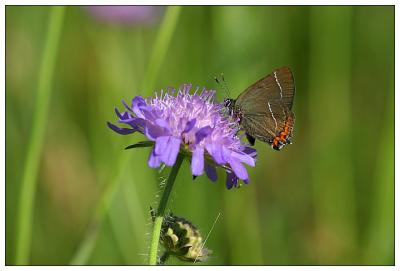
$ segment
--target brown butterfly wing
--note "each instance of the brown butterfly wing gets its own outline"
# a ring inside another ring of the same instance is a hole
[[[265,113],[252,113],[244,114],[242,118],[241,124],[245,131],[250,135],[257,139],[268,143],[272,141],[283,129],[285,122],[289,120],[291,127],[293,127],[294,122],[295,118],[294,113],[281,104],[277,103],[269,102],[269,107],[272,109]],[[289,135],[290,137],[292,130],[292,128],[290,128]]]
[[[274,71],[270,74],[256,82],[244,91],[237,99],[235,105],[242,114],[241,124],[247,133],[256,138],[265,142],[272,140],[283,128],[288,117],[290,117],[294,120],[294,115],[291,111],[295,89],[293,75],[288,67],[284,67]]]
[[[293,108],[292,107],[295,90],[294,79],[291,70],[287,67],[283,67],[275,70],[270,74],[261,79],[249,87],[244,91],[240,94],[236,100],[236,104],[240,104],[243,111],[248,108],[245,106],[250,106],[253,113],[255,108],[258,113],[258,109],[261,112],[265,111],[265,106],[267,101],[279,100],[282,103],[289,109]]]

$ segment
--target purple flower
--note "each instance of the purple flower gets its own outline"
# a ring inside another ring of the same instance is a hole
[[[89,13],[100,20],[113,23],[151,23],[157,16],[160,11],[160,7],[154,6],[88,6],[87,9]]]
[[[204,173],[214,182],[217,178],[216,166],[221,166],[226,170],[227,174],[226,184],[228,189],[239,186],[239,179],[248,184],[249,176],[243,163],[255,167],[256,150],[243,145],[237,135],[238,130],[237,125],[231,118],[221,113],[222,104],[213,103],[215,91],[204,90],[200,93],[190,94],[191,84],[184,84],[175,96],[172,91],[165,92],[161,91],[161,95],[154,98],[145,99],[139,96],[135,97],[130,106],[123,101],[127,111],[120,113],[116,108],[115,110],[120,122],[129,125],[129,128],[121,128],[108,122],[108,126],[117,133],[125,135],[137,132],[144,134],[148,139],[154,142],[154,146],[150,154],[148,161],[149,166],[153,168],[159,167],[163,163],[169,166],[174,165],[179,151],[191,159],[191,171],[194,176],[198,176]]]

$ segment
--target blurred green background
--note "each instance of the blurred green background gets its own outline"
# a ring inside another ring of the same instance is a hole
[[[150,96],[157,90],[190,82],[195,86],[215,88],[220,102],[225,94],[212,78],[223,71],[234,98],[252,83],[280,66],[291,66],[296,82],[296,92],[293,109],[296,115],[293,144],[278,153],[259,141],[256,145],[259,154],[256,168],[249,168],[251,183],[239,189],[226,190],[225,175],[220,170],[218,182],[212,183],[204,175],[192,181],[187,161],[179,173],[169,206],[174,213],[192,221],[206,236],[219,212],[220,216],[206,244],[214,253],[205,265],[394,265],[394,6],[287,6],[223,7],[213,6],[157,7],[150,20],[130,19],[119,21],[117,16],[105,18],[86,7],[70,6],[65,8],[63,19],[59,13],[60,39],[55,49],[54,77],[48,76],[50,87],[48,112],[43,114],[45,128],[39,149],[37,183],[33,177],[26,196],[21,191],[37,106],[38,86],[48,27],[51,19],[52,6],[6,6],[6,264],[62,265],[73,264],[110,265],[146,265],[151,228],[149,206],[155,206],[162,189],[158,186],[160,174],[147,166],[148,149],[122,150],[128,145],[144,139],[142,135],[120,136],[106,127],[106,121],[116,122],[114,107],[122,108],[121,99],[128,101],[137,95]],[[19,239],[19,231],[28,231],[27,238]],[[22,213],[26,217],[25,225],[17,216]],[[24,206],[32,207],[32,220]],[[174,259],[168,264],[183,264]]]

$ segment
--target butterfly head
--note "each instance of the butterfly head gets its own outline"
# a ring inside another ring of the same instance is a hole
[[[229,111],[232,111],[234,107],[235,101],[232,99],[226,98],[228,99],[224,99],[223,106],[224,104],[224,107],[229,109]]]
[[[224,98],[223,106],[225,109],[226,111],[227,109],[228,114],[232,116],[236,116],[237,114],[235,107],[235,101],[234,99],[226,98],[225,100]]]

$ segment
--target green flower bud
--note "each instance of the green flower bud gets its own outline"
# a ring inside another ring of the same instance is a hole
[[[161,240],[166,250],[166,254],[173,255],[180,259],[180,260],[193,262],[200,261],[205,261],[211,253],[211,251],[204,247],[203,239],[198,229],[190,222],[183,218],[175,216],[171,214],[164,219],[163,224],[161,230]]]

